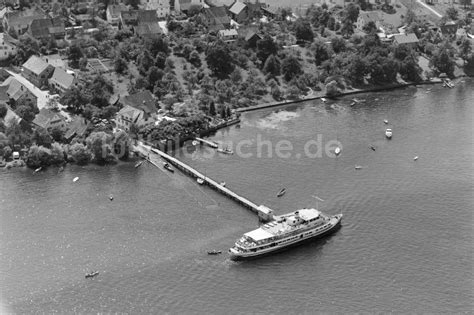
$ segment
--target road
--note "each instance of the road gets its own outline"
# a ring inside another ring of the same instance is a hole
[[[431,7],[425,3],[421,0],[417,0],[418,3],[423,6],[427,9],[431,11],[433,13],[440,18],[444,17],[443,16]]]

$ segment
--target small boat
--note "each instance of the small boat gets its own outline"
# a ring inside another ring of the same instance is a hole
[[[34,173],[37,173],[41,171],[42,169],[42,167],[38,167],[40,168],[35,169]]]
[[[79,180],[79,177],[75,177],[73,180],[73,182],[75,182]]]
[[[206,252],[209,254],[207,255],[217,255],[222,253],[222,251],[218,250],[214,250]]]
[[[386,138],[391,139],[392,137],[392,129],[386,129],[385,134]]]
[[[138,161],[140,162],[136,163],[134,167],[137,168],[141,166],[143,162],[144,161]]]
[[[419,157],[417,156],[415,156],[414,159],[414,161],[417,161]]]
[[[85,275],[85,278],[92,278],[98,275],[99,273],[98,271],[94,271],[94,272],[89,273]]]
[[[220,185],[224,187],[226,186],[226,182],[221,182]]]
[[[357,166],[356,164],[355,169],[358,170],[362,169],[362,166],[358,165]]]
[[[353,100],[350,104],[351,107],[355,106],[357,103],[358,105],[358,103],[354,101]]]
[[[374,151],[376,151],[376,148],[372,145],[369,147]]]
[[[164,168],[169,171],[173,173],[174,171],[174,169],[168,164],[170,163],[164,163]]]
[[[388,120],[386,119],[384,119],[384,123],[387,124],[388,124]]]
[[[202,178],[197,178],[197,180],[196,180],[198,184],[203,185],[204,183],[204,179]]]
[[[340,147],[336,147],[334,151],[334,153],[337,157],[341,152],[341,148]]]
[[[326,101],[327,103],[327,99],[323,97],[322,96],[321,101],[325,103]]]
[[[282,189],[278,192],[277,197],[281,197],[282,196],[286,193],[286,189],[284,188]]]
[[[110,196],[109,194],[109,199],[112,201],[114,198],[112,194]]]
[[[193,146],[195,146],[199,144],[200,143],[196,140],[193,140],[192,143]]]
[[[221,153],[227,154],[231,154],[229,155],[233,154],[233,151],[230,149],[226,147],[227,148],[218,148],[217,151]]]
[[[58,169],[58,173],[60,173],[64,171],[64,166],[62,166]]]

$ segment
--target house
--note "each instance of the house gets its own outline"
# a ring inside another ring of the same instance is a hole
[[[203,9],[203,18],[204,22],[207,26],[210,32],[216,32],[216,33],[220,30],[231,28],[230,27],[231,18],[227,15],[227,11],[225,7],[221,6],[222,7],[211,7]]]
[[[139,38],[150,38],[155,37],[161,34],[162,34],[162,30],[158,23],[142,23],[144,24],[140,24],[134,28],[135,32]]]
[[[377,11],[370,11],[364,12],[366,11],[360,11],[359,14],[358,18],[356,22],[356,27],[360,30],[362,30],[365,25],[370,22],[373,22],[377,28],[377,29],[381,27],[382,23],[382,19]]]
[[[144,6],[145,10],[151,10],[156,12],[157,17],[161,18],[165,18],[166,16],[170,15],[170,0],[140,0],[141,4]]]
[[[456,34],[458,28],[458,24],[454,21],[449,21],[442,25],[441,26],[441,31],[443,35],[447,36]]]
[[[22,75],[26,78],[36,86],[40,88],[48,84],[48,80],[54,71],[54,67],[49,64],[39,57],[32,55],[28,60],[28,61],[23,64],[23,70]]]
[[[65,34],[65,29],[64,22],[58,17],[54,18],[46,18],[36,19],[31,22],[28,29],[28,33],[34,38],[39,40],[48,38],[52,37],[57,39],[64,38]]]
[[[44,14],[37,12],[32,13],[30,12],[28,13],[24,11],[16,11],[12,12],[6,12],[3,21],[3,26],[4,30],[9,32],[11,31],[19,35],[26,33],[31,23],[36,19],[40,19],[45,17]]]
[[[126,11],[128,11],[128,9],[125,5],[119,4],[110,4],[107,6],[106,13],[106,19],[109,24],[115,27],[118,27],[120,23],[120,18],[121,12]]]
[[[208,7],[204,0],[175,0],[174,3],[174,11],[180,13],[178,12],[182,12],[187,13],[191,7],[192,6],[200,6],[201,8],[206,7]]]
[[[16,45],[18,41],[14,39],[6,33],[0,33],[0,60],[5,60],[15,55],[17,51],[17,47]]]
[[[120,101],[124,106],[116,115],[115,121],[118,128],[126,131],[130,131],[130,126],[134,124],[140,127],[154,124],[157,111],[156,102],[151,91],[145,90],[132,95],[126,96]]]
[[[218,37],[224,41],[225,42],[231,42],[235,41],[238,37],[238,33],[236,29],[226,29],[224,30],[220,30],[218,33]]]
[[[269,5],[265,6],[263,5],[261,8],[262,14],[268,18],[273,19],[277,16],[278,13],[277,8],[273,7]]]
[[[55,68],[52,77],[48,80],[50,88],[54,90],[59,92],[60,94],[63,93],[76,84],[77,84],[77,81],[74,75],[67,73],[64,69],[60,68]]]
[[[258,27],[254,26],[243,26],[245,27],[241,27],[238,29],[238,33],[239,37],[246,41],[249,47],[256,47],[256,45],[257,41],[262,39],[264,37],[258,33]]]
[[[10,99],[14,101],[17,106],[26,104],[30,103],[37,104],[37,98],[29,89],[16,79],[12,76],[4,81],[1,86],[7,87],[6,92]]]
[[[58,128],[64,130],[66,126],[66,120],[59,112],[46,108],[42,108],[33,121],[33,124],[48,131],[49,132],[53,129]]]
[[[241,23],[245,21],[249,16],[249,8],[246,4],[237,0],[229,7],[229,12],[233,20],[239,23]]]
[[[120,26],[125,29],[131,29],[135,26],[138,25],[138,11],[136,10],[133,10],[129,11],[122,11],[120,14]]]
[[[415,33],[404,33],[402,34],[397,34],[393,35],[393,43],[397,45],[402,45],[415,46],[417,45],[419,41]]]
[[[89,122],[84,118],[80,116],[75,116],[72,120],[68,125],[66,128],[66,132],[64,136],[65,139],[69,141],[76,137],[83,137],[86,133],[87,130],[90,125],[90,122]]]

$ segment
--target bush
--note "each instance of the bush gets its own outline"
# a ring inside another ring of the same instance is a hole
[[[87,147],[80,143],[76,143],[69,147],[69,155],[73,161],[79,165],[85,165],[89,163],[91,159],[91,153],[89,149]]]
[[[51,150],[42,146],[33,145],[30,148],[27,159],[27,166],[32,168],[45,167],[50,165],[51,163]]]

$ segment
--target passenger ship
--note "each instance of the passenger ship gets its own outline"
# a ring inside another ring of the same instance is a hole
[[[257,229],[244,234],[229,251],[231,260],[240,260],[254,258],[268,254],[294,246],[313,238],[319,237],[334,231],[339,227],[342,219],[342,214],[329,216],[316,209],[300,209],[300,210],[280,216],[275,216],[273,220]]]

